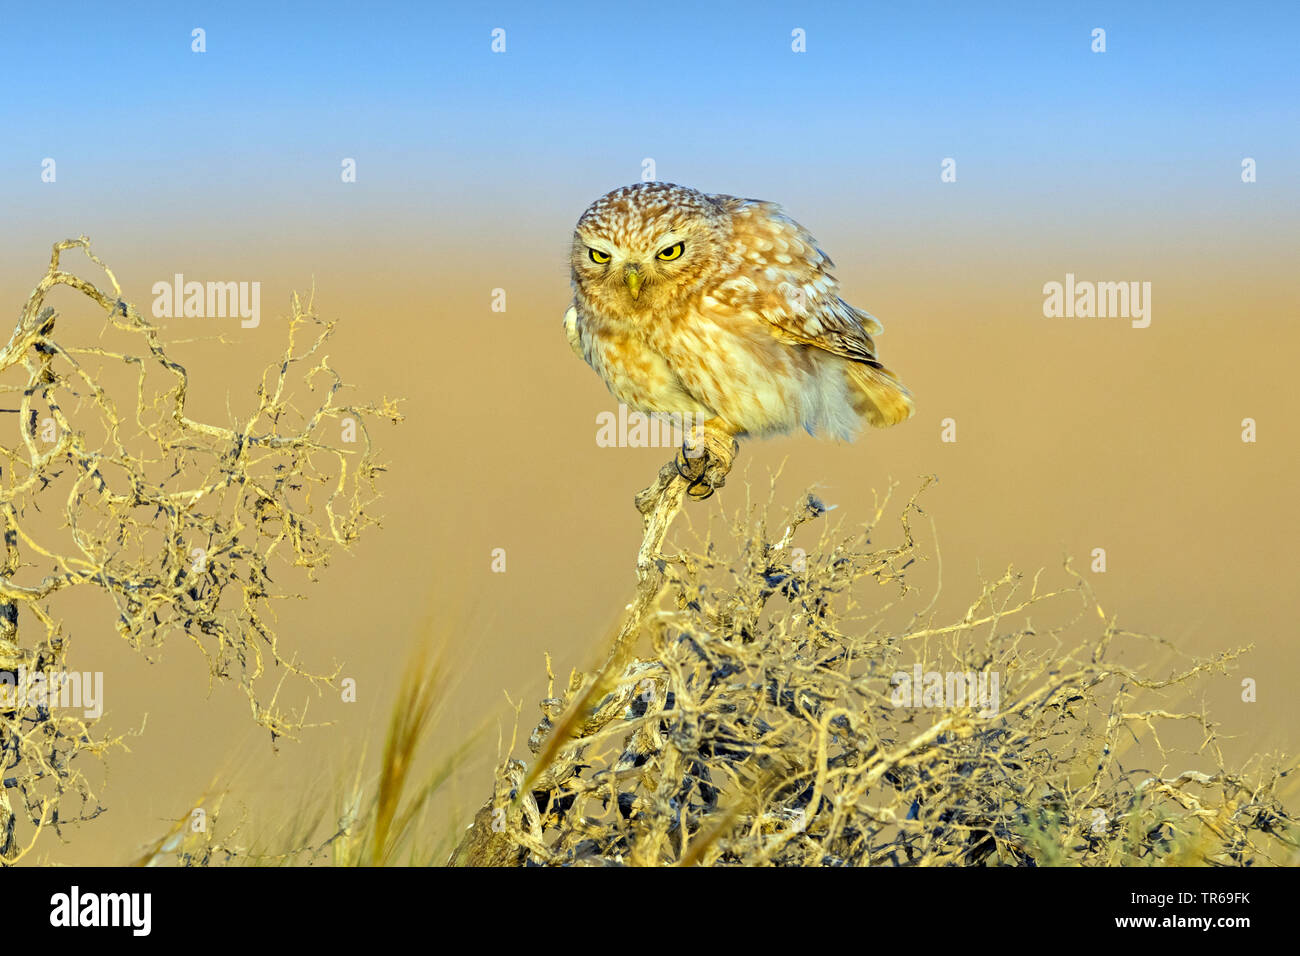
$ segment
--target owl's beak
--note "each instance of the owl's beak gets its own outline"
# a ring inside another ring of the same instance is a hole
[[[644,280],[643,275],[634,267],[630,267],[625,273],[625,281],[631,295],[634,300],[638,299],[640,290]]]

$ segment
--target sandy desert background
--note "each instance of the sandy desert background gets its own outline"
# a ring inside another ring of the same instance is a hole
[[[552,14],[502,4],[486,11],[414,10],[143,8],[121,18],[87,7],[78,33],[42,33],[18,49],[9,37],[0,165],[0,300],[15,319],[57,239],[86,233],[141,308],[154,282],[172,277],[262,282],[263,319],[258,329],[225,328],[236,344],[184,351],[200,400],[219,410],[280,346],[289,293],[314,287],[319,312],[340,322],[331,357],[363,396],[404,398],[405,423],[376,432],[385,460],[383,526],[337,560],[304,602],[283,608],[279,631],[311,663],[340,663],[361,689],[356,705],[296,690],[321,725],[273,750],[236,689],[208,686],[202,658],[177,641],[152,665],[127,649],[92,602],[63,605],[77,668],[105,672],[107,729],[147,728],[108,763],[102,798],[110,813],[45,845],[43,862],[110,864],[132,858],[219,779],[256,826],[347,776],[365,747],[373,757],[404,663],[425,636],[442,642],[451,675],[436,740],[448,749],[485,727],[446,797],[447,825],[479,805],[518,701],[525,737],[545,688],[545,652],[559,673],[587,665],[630,594],[639,524],[630,497],[651,479],[667,451],[597,447],[596,415],[616,407],[597,377],[570,353],[559,323],[569,299],[566,253],[573,222],[596,196],[639,177],[651,157],[659,179],[781,202],[836,261],[845,298],[882,318],[881,354],[916,396],[914,420],[841,446],[800,436],[743,444],[738,468],[760,487],[781,464],[780,504],[814,483],[847,521],[869,519],[873,490],[939,476],[924,503],[937,528],[945,584],[939,613],[964,609],[985,576],[1012,564],[1031,570],[1106,548],[1108,572],[1090,576],[1102,603],[1132,629],[1159,633],[1193,655],[1254,642],[1241,670],[1209,682],[1204,697],[1236,757],[1297,744],[1296,481],[1300,297],[1296,285],[1300,143],[1293,53],[1294,10],[1189,5],[1174,18],[1103,3],[1047,12],[1028,5],[982,14],[931,4],[892,13],[679,7],[643,22],[591,4]],[[1152,283],[1152,320],[1044,318],[1042,285],[1065,277]],[[744,505],[740,473],[714,500],[689,507],[691,519]],[[171,319],[178,337],[206,333],[217,319]],[[194,26],[206,27],[209,53],[189,51]],[[93,337],[99,318],[78,304],[62,322],[81,316]],[[1258,702],[1241,702],[1241,678],[1258,680]],[[343,158],[357,159],[357,183],[339,181]],[[491,53],[492,28],[507,29],[507,52]],[[792,28],[806,29],[808,52],[790,51]],[[956,158],[958,181],[940,182],[943,158]],[[1089,50],[1096,26],[1107,28],[1107,52]],[[57,182],[41,182],[43,158],[57,159]],[[1258,441],[1242,442],[1242,419],[1257,420]],[[1244,157],[1257,160],[1258,181],[1242,182]],[[492,572],[494,548],[506,549],[506,573]],[[957,442],[940,441],[946,418],[956,421]],[[506,311],[492,312],[493,289],[505,289]]]

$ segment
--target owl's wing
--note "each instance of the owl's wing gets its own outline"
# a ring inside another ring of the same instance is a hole
[[[567,338],[573,352],[580,358],[585,359],[578,328],[578,314],[575,306],[570,306],[564,316],[563,322]]]
[[[875,317],[841,299],[831,260],[818,246],[811,235],[774,203],[716,195],[713,199],[732,215],[733,237],[730,253],[741,262],[738,272],[719,285],[713,296],[730,300],[728,305],[760,316],[779,340],[819,348],[860,364],[849,366],[850,376],[859,384],[870,403],[868,414],[875,424],[891,424],[909,417],[913,408],[909,393],[878,359],[872,335],[882,333],[883,327]]]
[[[732,214],[733,252],[741,259],[741,271],[722,285],[721,291],[742,300],[732,304],[753,309],[769,322],[778,336],[789,341],[821,348],[849,359],[879,366],[872,335],[881,333],[884,327],[874,316],[840,299],[838,282],[830,271],[835,264],[818,246],[811,235],[774,203],[716,195],[712,198]]]

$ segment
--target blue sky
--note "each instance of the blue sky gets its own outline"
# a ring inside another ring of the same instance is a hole
[[[955,155],[966,190],[1047,205],[1060,196],[1123,204],[1136,195],[1177,204],[1231,185],[1241,156],[1255,156],[1271,202],[1296,205],[1300,143],[1300,4],[1272,4],[951,4],[563,4],[159,4],[67,4],[57,11],[11,4],[0,53],[6,77],[0,104],[0,205],[20,224],[40,214],[39,160],[56,156],[67,192],[121,214],[146,199],[184,203],[198,195],[220,206],[288,204],[299,213],[328,194],[342,156],[357,156],[372,208],[392,217],[427,216],[465,200],[497,197],[515,207],[542,182],[548,197],[565,204],[635,178],[640,157],[656,157],[660,177],[741,193],[859,183],[901,203],[924,203],[942,157]],[[190,30],[206,29],[208,53],[190,52]],[[791,29],[806,30],[807,54],[791,53]],[[506,29],[507,53],[489,51],[494,27]],[[1090,51],[1093,28],[1106,29],[1107,53]]]

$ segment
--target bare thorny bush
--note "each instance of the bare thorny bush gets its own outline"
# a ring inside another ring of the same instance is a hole
[[[185,634],[207,658],[211,681],[233,681],[246,693],[254,720],[275,735],[294,734],[305,714],[277,704],[281,684],[288,673],[321,687],[337,675],[307,671],[281,645],[275,629],[275,602],[299,596],[272,582],[289,568],[311,580],[337,550],[348,548],[375,519],[368,509],[378,496],[370,424],[401,419],[393,401],[359,405],[346,400],[345,385],[323,351],[335,325],[317,318],[310,303],[293,296],[284,352],[247,391],[255,391],[253,407],[241,421],[229,412],[224,423],[199,420],[187,408],[191,380],[159,329],[124,298],[116,278],[83,238],[56,243],[48,270],[30,296],[0,360],[0,389],[9,398],[0,431],[0,676],[17,685],[0,712],[0,863],[13,863],[32,850],[42,832],[103,812],[83,767],[86,755],[102,755],[122,738],[104,739],[74,710],[23,694],[19,675],[44,675],[53,681],[68,668],[69,637],[55,612],[64,591],[97,591],[123,640],[151,658],[169,637]],[[78,315],[62,319],[45,298],[62,286],[90,299],[105,315],[99,345]],[[62,253],[78,248],[104,272],[108,285],[102,288],[60,266]],[[128,386],[115,392],[104,384],[116,380]]]
[[[1198,679],[1226,671],[1246,647],[1205,659],[1187,659],[1154,637],[1126,631],[1103,613],[1083,578],[1066,562],[1057,587],[1010,570],[986,584],[960,620],[937,624],[932,609],[908,610],[922,553],[913,534],[917,495],[901,509],[901,541],[889,547],[875,543],[889,495],[864,528],[835,526],[820,501],[809,494],[772,530],[761,508],[751,508],[722,533],[667,554],[659,546],[682,498],[668,471],[638,499],[647,529],[638,596],[604,666],[592,674],[575,673],[541,703],[543,718],[528,740],[533,762],[507,759],[496,773],[493,797],[481,808],[451,861],[467,865],[662,864],[827,865],[1273,864],[1297,861],[1297,821],[1287,806],[1294,767],[1261,757],[1241,772],[1226,770],[1213,723],[1187,700]],[[924,698],[922,707],[895,705],[896,673],[914,674],[919,671],[999,676],[1000,704],[992,715],[970,700]],[[1153,650],[1174,661],[1156,674]],[[638,659],[632,651],[639,637],[653,652]],[[1165,740],[1191,737],[1181,750]]]

